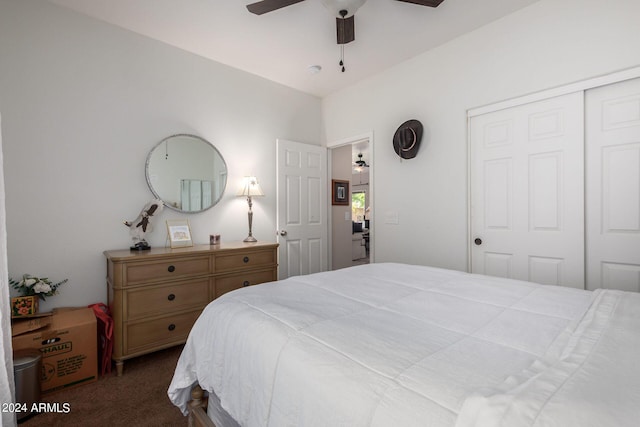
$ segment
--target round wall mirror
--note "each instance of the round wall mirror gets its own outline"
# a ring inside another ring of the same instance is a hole
[[[213,145],[204,139],[197,136],[186,134],[177,134],[166,138],[159,142],[150,152],[146,161],[145,172],[148,185],[154,196],[162,200],[168,208],[182,212],[201,212],[215,205],[221,198],[225,190],[227,178],[227,168],[223,157]]]

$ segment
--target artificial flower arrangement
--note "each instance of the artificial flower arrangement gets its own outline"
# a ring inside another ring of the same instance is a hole
[[[52,283],[47,277],[39,278],[28,274],[24,274],[21,280],[17,281],[11,278],[8,280],[14,289],[18,290],[21,296],[36,296],[45,301],[46,297],[50,297],[57,293],[57,288],[69,280],[65,279],[57,283]]]
[[[39,278],[26,274],[18,281],[10,278],[9,283],[22,295],[11,299],[12,317],[32,316],[37,314],[38,310],[38,303],[39,299],[46,300],[46,297],[50,297],[57,293],[57,288],[69,280],[65,279],[57,283],[52,283],[47,277]]]

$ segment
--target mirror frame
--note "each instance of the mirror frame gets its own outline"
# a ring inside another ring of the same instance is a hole
[[[225,177],[225,184],[219,198],[209,206],[207,208],[195,211],[185,210],[169,205],[157,192],[152,185],[149,173],[149,164],[152,156],[156,149],[157,149],[164,143],[172,138],[181,137],[187,137],[196,139],[209,145],[220,158],[223,165],[228,176],[228,167],[224,158],[218,149],[211,143],[205,139],[196,135],[183,133],[171,135],[163,139],[152,147],[147,156],[145,164],[145,175],[148,186],[154,197],[162,201],[164,206],[172,210],[183,213],[196,213],[203,212],[218,204],[223,197],[227,188],[228,181]]]

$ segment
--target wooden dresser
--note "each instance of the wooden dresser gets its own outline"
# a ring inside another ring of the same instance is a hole
[[[139,252],[127,250],[110,250],[104,252],[107,262],[108,303],[114,319],[114,344],[112,357],[116,364],[118,375],[122,375],[124,360],[169,347],[184,343],[193,324],[205,306],[211,301],[227,292],[246,286],[277,280],[277,243],[259,243],[227,242],[216,246],[202,245],[179,249],[159,248]]]

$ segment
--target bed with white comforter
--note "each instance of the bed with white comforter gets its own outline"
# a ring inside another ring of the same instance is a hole
[[[525,426],[640,426],[640,295],[617,291],[584,291],[418,266],[384,263],[298,277],[234,291],[212,302],[194,325],[177,366],[168,397],[185,413],[191,387],[196,384],[218,396],[221,406],[240,426],[334,426],[432,426],[436,427]]]

